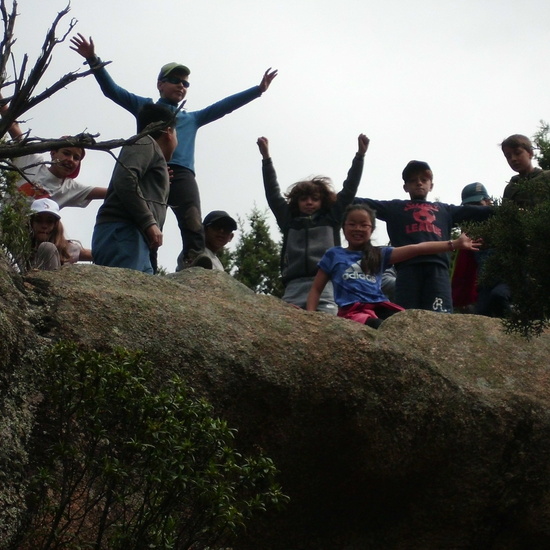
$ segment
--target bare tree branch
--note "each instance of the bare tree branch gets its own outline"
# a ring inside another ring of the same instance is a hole
[[[19,69],[14,63],[14,76],[9,83],[6,83],[8,71],[7,65],[12,56],[12,47],[15,42],[14,29],[16,17],[17,1],[13,0],[11,14],[6,8],[6,0],[0,0],[0,12],[3,22],[4,36],[0,44],[0,90],[9,84],[14,86],[8,110],[4,112],[3,118],[0,122],[0,136],[5,135],[12,123],[17,120],[25,113],[75,80],[92,74],[91,70],[81,72],[75,71],[62,76],[57,82],[35,95],[36,89],[50,64],[54,47],[65,40],[77,23],[74,18],[69,22],[68,27],[61,37],[57,38],[57,30],[59,23],[70,10],[70,4],[58,13],[52,25],[46,34],[40,55],[26,78],[28,62],[28,55],[24,55]],[[99,66],[105,66],[111,62],[104,62]]]
[[[92,70],[69,72],[43,91],[35,94],[36,89],[50,64],[55,46],[65,41],[76,24],[75,18],[70,21],[66,30],[61,36],[57,38],[57,29],[60,22],[70,11],[70,4],[58,13],[45,37],[40,55],[26,78],[28,63],[28,55],[24,53],[21,65],[17,67],[12,54],[12,47],[16,40],[14,36],[14,28],[17,15],[17,0],[12,0],[12,8],[10,13],[6,7],[7,0],[0,0],[0,12],[4,32],[4,36],[0,43],[0,90],[7,86],[13,86],[13,92],[9,98],[0,98],[0,108],[2,108],[2,117],[0,121],[0,137],[4,136],[13,123],[18,121],[22,115],[72,82],[92,74]],[[74,136],[65,136],[61,138],[48,138],[30,137],[28,132],[16,140],[0,143],[0,170],[15,170],[9,159],[56,150],[63,147],[79,147],[85,149],[107,151],[134,143],[144,136],[172,125],[178,112],[177,110],[170,122],[152,124],[143,131],[127,139],[116,139],[99,142],[95,141],[99,134],[92,134],[84,132]],[[13,78],[7,83],[7,64],[13,60]],[[99,68],[108,65],[110,61],[100,63]],[[46,160],[42,164],[49,164]],[[8,108],[4,106],[9,103]]]
[[[17,2],[14,0],[11,13],[9,16],[3,0],[0,4],[0,13],[2,18],[4,33],[3,39],[0,42],[0,85],[3,86],[6,77],[6,73],[5,69],[11,56],[11,49],[15,41],[13,34],[16,17]]]
[[[74,136],[65,136],[61,138],[52,138],[24,137],[20,140],[10,142],[0,145],[0,160],[8,159],[33,154],[37,154],[59,149],[65,147],[78,147],[83,149],[107,151],[127,145],[133,144],[143,137],[152,133],[158,130],[162,130],[170,126],[174,122],[168,121],[148,125],[143,131],[126,139],[122,138],[96,142],[95,138],[98,137],[98,134],[81,133]]]

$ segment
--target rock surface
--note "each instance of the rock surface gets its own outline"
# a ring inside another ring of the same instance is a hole
[[[175,371],[185,376],[191,386],[213,403],[217,412],[239,430],[239,444],[245,449],[261,447],[281,469],[281,484],[292,501],[284,513],[264,518],[235,546],[235,550],[388,549],[496,548],[500,549],[550,548],[550,382],[548,333],[530,342],[505,334],[497,320],[467,315],[445,315],[409,310],[389,318],[377,332],[353,322],[295,309],[272,297],[256,295],[223,273],[194,268],[169,277],[153,277],[126,270],[76,265],[53,272],[31,272],[23,281],[0,267],[1,395],[2,399],[0,469],[0,537],[7,537],[21,501],[19,465],[25,463],[35,395],[28,363],[53,341],[71,339],[89,348],[105,351],[119,346],[145,351],[153,360],[160,379]]]

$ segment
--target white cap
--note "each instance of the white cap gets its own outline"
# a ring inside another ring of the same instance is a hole
[[[51,199],[43,198],[34,201],[31,206],[32,215],[40,213],[49,213],[60,219],[61,217],[59,213],[59,207],[57,203]]]

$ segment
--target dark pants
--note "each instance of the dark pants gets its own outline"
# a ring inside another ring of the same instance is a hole
[[[406,309],[419,309],[447,313],[452,313],[452,298],[449,271],[447,267],[434,263],[427,262],[407,265],[398,265],[395,292],[395,302]]]
[[[178,258],[178,265],[177,270],[181,269],[191,253],[195,255],[203,251],[205,246],[201,214],[199,189],[193,172],[180,166],[170,165],[173,175],[171,181],[168,204],[172,209],[176,217],[182,238],[182,251]]]
[[[478,298],[475,310],[477,314],[493,317],[506,317],[510,311],[511,295],[510,288],[504,283],[499,283],[492,287],[482,286],[478,288]]]

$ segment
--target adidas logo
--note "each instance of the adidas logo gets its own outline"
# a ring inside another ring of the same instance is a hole
[[[346,270],[342,276],[343,280],[365,280],[372,283],[376,283],[376,277],[372,275],[365,275],[360,266],[358,262],[356,262],[346,269]]]

